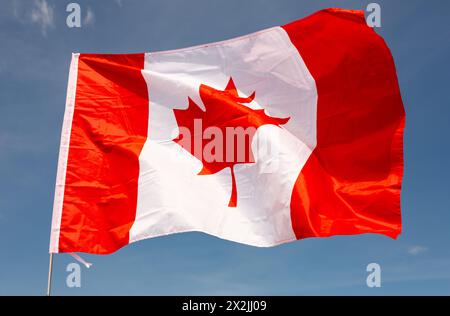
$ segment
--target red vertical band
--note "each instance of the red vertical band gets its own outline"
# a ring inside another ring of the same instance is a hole
[[[309,17],[284,26],[292,42],[299,52],[316,82],[318,94],[317,117],[317,145],[297,180],[291,200],[291,215],[293,228],[297,238],[364,233],[381,233],[395,238],[401,232],[400,194],[403,169],[403,143],[404,111],[397,80],[394,62],[390,53],[382,38],[366,25],[363,12],[334,9],[327,9]]]
[[[147,137],[149,107],[147,85],[141,73],[144,66],[144,54],[110,55],[93,55],[81,54],[79,58],[75,103],[70,140],[59,241],[59,252],[76,251],[103,254],[110,253],[129,243],[129,231],[135,219],[137,200],[139,169],[139,156]]]

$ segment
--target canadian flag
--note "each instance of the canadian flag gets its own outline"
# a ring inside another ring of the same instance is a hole
[[[138,240],[180,232],[199,231],[225,239],[256,246],[271,246],[308,237],[377,233],[396,238],[401,230],[400,195],[403,167],[403,144],[404,112],[393,59],[383,39],[366,25],[363,12],[337,9],[327,9],[295,22],[226,41],[177,50],[142,54],[72,54],[57,175],[50,244],[50,253],[66,252],[109,253]]]

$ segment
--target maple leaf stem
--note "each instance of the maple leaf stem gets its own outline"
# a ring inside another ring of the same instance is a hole
[[[233,166],[231,167],[230,168],[231,172],[232,188],[230,200],[228,206],[229,207],[236,207],[237,205],[237,188],[235,175]]]

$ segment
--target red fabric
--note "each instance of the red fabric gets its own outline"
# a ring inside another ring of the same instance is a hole
[[[403,167],[402,143],[404,123],[404,112],[392,57],[382,38],[366,25],[362,12],[328,9],[284,26],[293,44],[297,48],[316,82],[318,94],[317,121],[317,145],[297,179],[292,195],[291,206],[292,225],[297,238],[365,233],[381,233],[395,238],[401,231],[400,195]],[[149,106],[147,85],[141,73],[144,66],[144,54],[110,55],[89,55],[81,54],[79,58],[74,114],[72,124],[59,238],[59,252],[84,252],[102,254],[110,253],[129,243],[129,232],[134,222],[136,213],[139,171],[139,156],[147,137]]]
[[[366,233],[380,233],[395,238],[401,231],[400,194],[403,169],[403,158],[402,145],[404,121],[404,111],[397,80],[395,66],[391,55],[382,38],[366,25],[362,11],[328,9],[284,26],[292,42],[297,48],[316,82],[318,94],[317,123],[317,146],[299,175],[294,188],[291,203],[292,224],[297,238]]]
[[[141,73],[144,65],[144,54],[116,55],[87,55],[81,54],[79,60],[75,104],[71,133],[59,243],[59,252],[77,251],[102,254],[110,253],[129,243],[129,231],[134,221],[136,212],[139,166],[138,158],[147,136],[149,108],[147,85]]]

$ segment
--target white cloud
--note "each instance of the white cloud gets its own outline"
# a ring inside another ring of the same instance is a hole
[[[83,23],[83,25],[84,25],[88,26],[93,24],[95,20],[95,16],[94,13],[90,7],[88,7]]]
[[[54,26],[54,11],[52,7],[48,4],[46,0],[33,0],[33,8],[31,12],[30,18],[32,23],[37,24],[40,29],[43,35],[46,36],[48,29]]]
[[[122,4],[122,0],[115,0],[116,4],[120,7],[122,7],[123,3]]]
[[[16,0],[14,0],[12,4],[12,7],[13,15],[16,19],[20,19],[19,8],[19,2]]]
[[[29,23],[30,17],[26,18],[25,14],[26,10],[25,6],[23,2],[19,2],[19,0],[14,0],[11,4],[10,10],[11,10],[12,15],[16,21],[17,21],[22,24]]]
[[[421,253],[425,252],[429,249],[426,247],[418,245],[414,245],[414,246],[409,247],[408,252],[411,255],[417,255]]]

